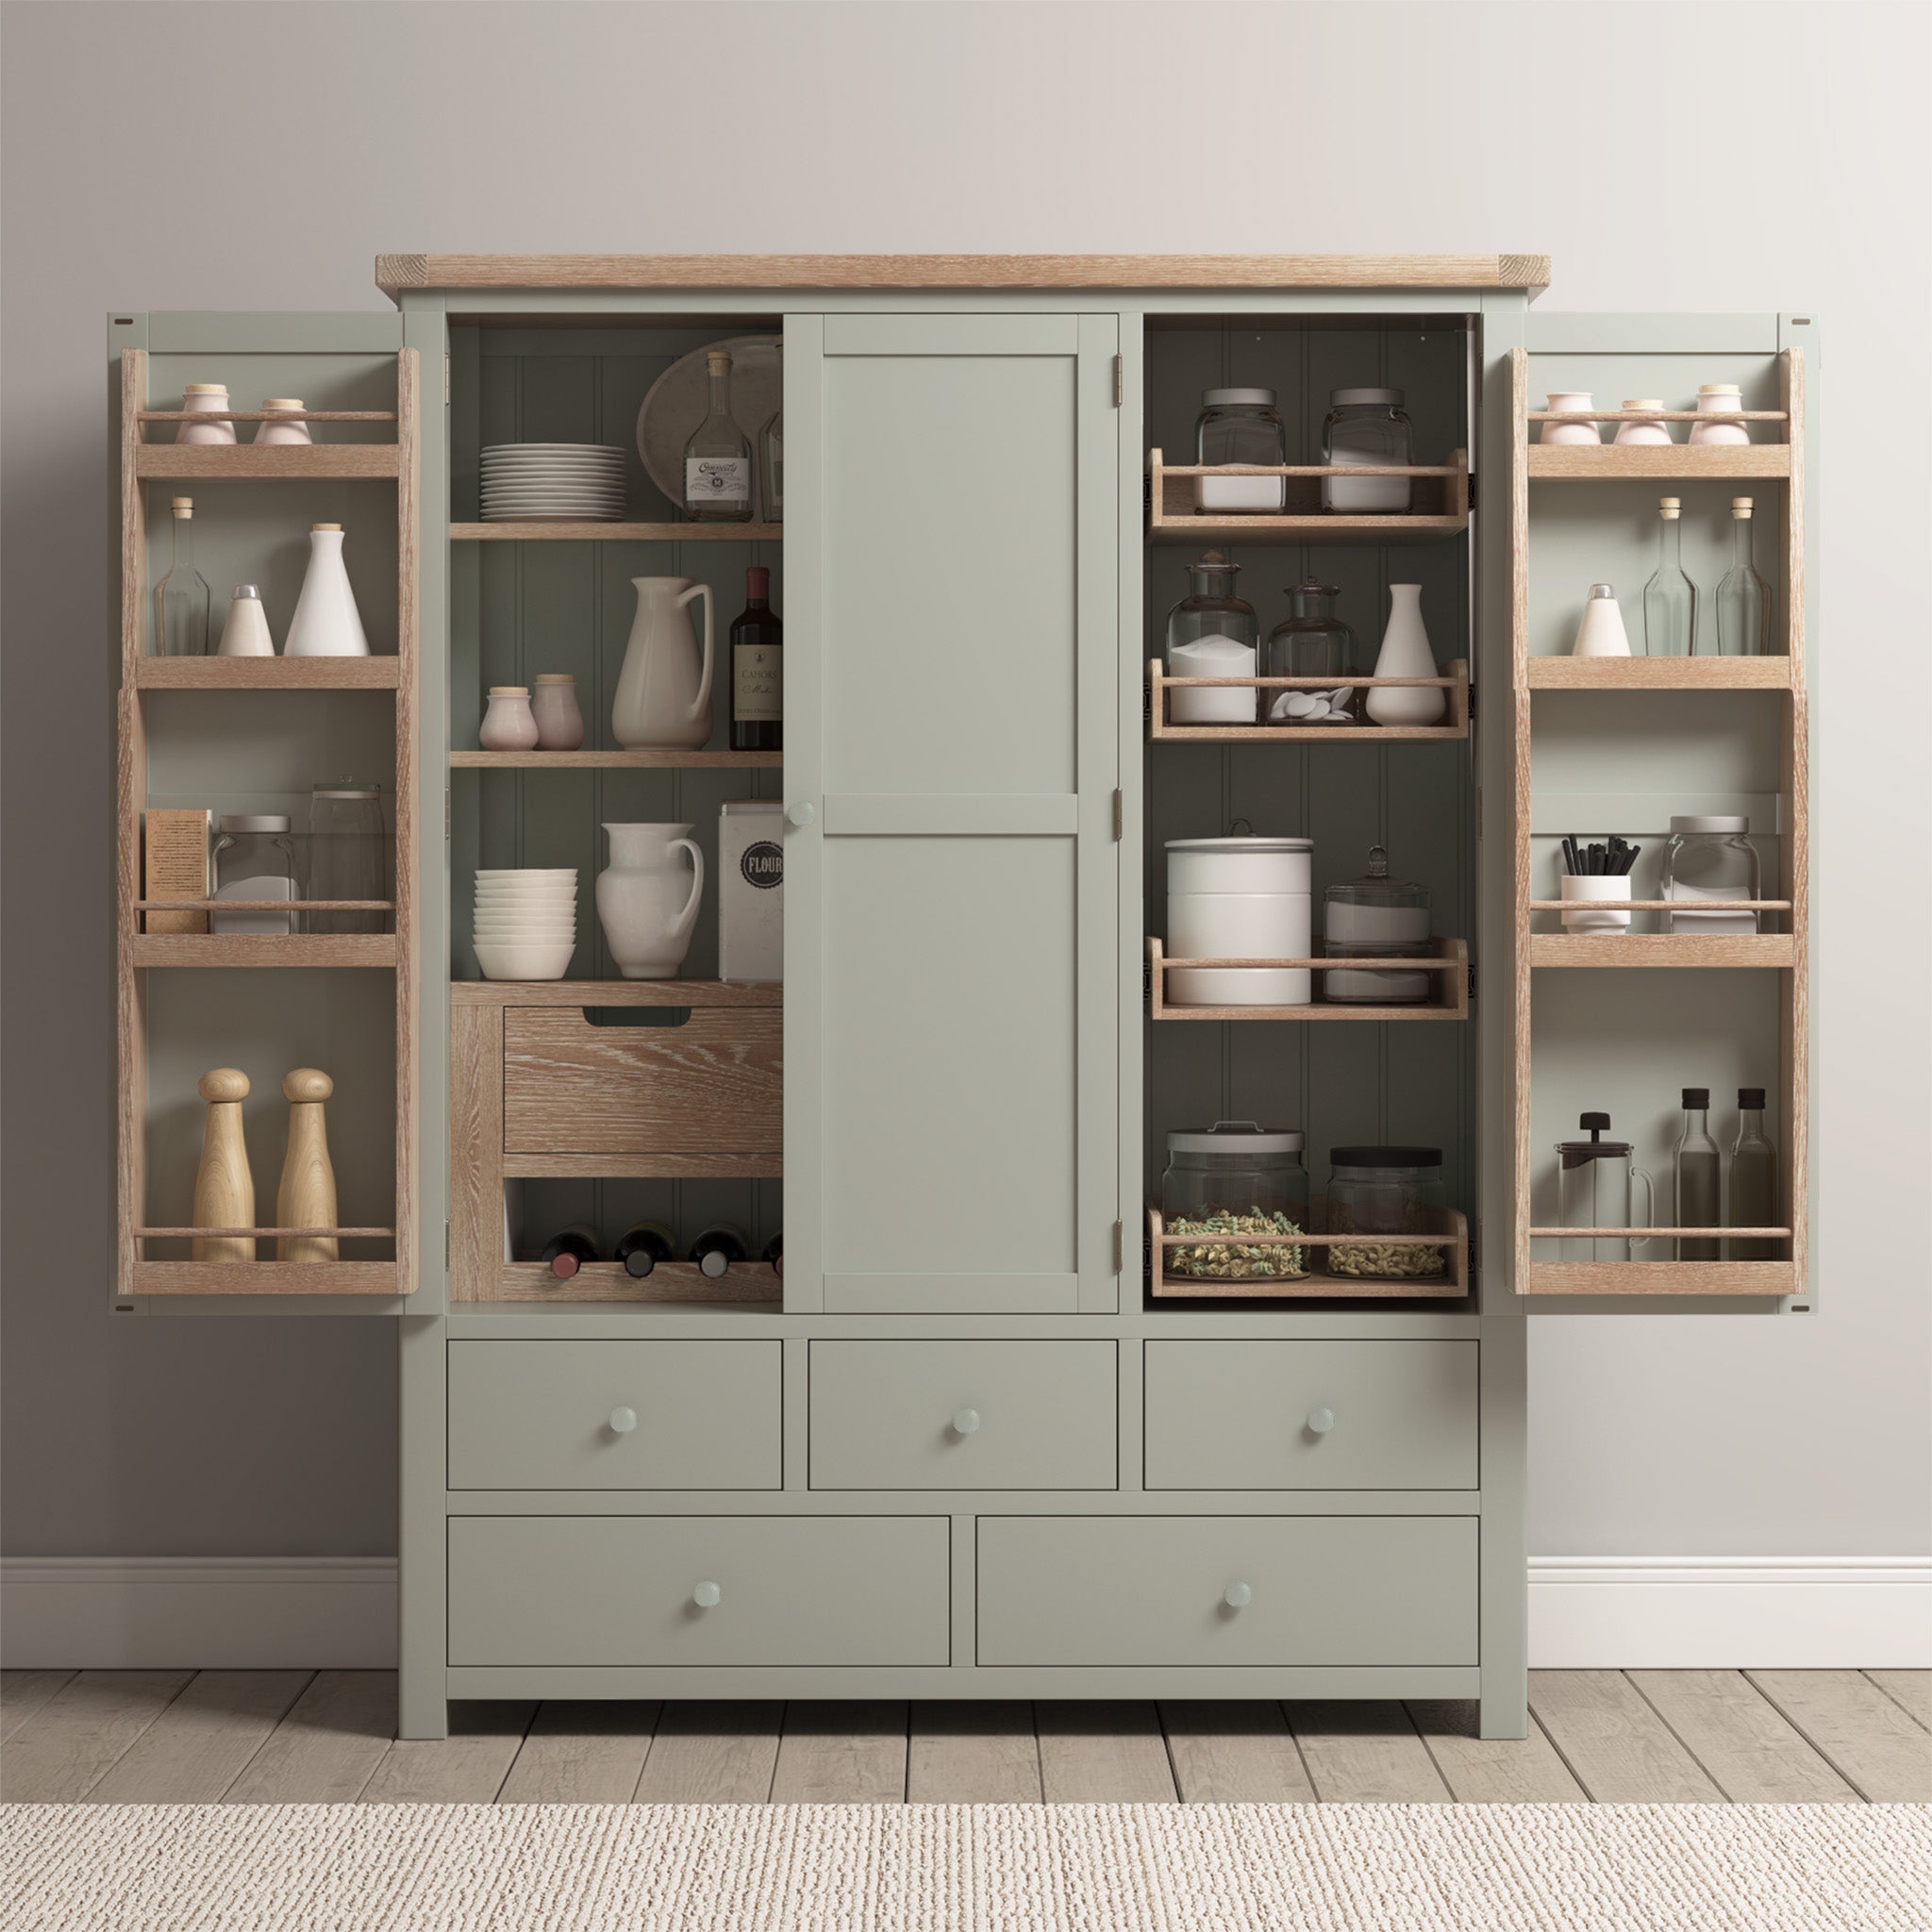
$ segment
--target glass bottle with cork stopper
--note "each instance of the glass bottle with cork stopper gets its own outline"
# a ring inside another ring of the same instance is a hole
[[[1682,567],[1681,499],[1672,496],[1659,499],[1659,560],[1657,570],[1647,582],[1642,595],[1646,654],[1655,657],[1689,657],[1696,646],[1698,590]]]
[[[194,568],[192,535],[193,500],[185,496],[172,499],[173,557],[170,569],[155,588],[154,655],[172,657],[198,656],[207,654],[210,601],[209,587]]]
[[[1719,654],[1726,657],[1769,655],[1771,597],[1768,582],[1756,571],[1752,561],[1753,498],[1732,498],[1732,553],[1730,569],[1721,581],[1716,591],[1716,614]]]
[[[708,412],[684,447],[684,508],[687,520],[700,522],[750,522],[753,512],[753,452],[751,443],[731,413],[731,356],[724,350],[712,350],[706,355],[710,394]]]

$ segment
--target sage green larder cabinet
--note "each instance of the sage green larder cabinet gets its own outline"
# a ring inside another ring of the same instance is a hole
[[[114,1307],[400,1315],[401,1729],[441,1736],[452,1699],[495,1697],[1472,1697],[1486,1737],[1525,1729],[1525,1313],[1796,1312],[1815,1307],[1808,1149],[1808,702],[1815,609],[1817,325],[1811,316],[1630,317],[1535,314],[1543,258],[383,258],[399,317],[120,317],[109,329],[123,400],[122,1256]],[[1166,845],[1245,830],[1311,841],[1318,988],[1324,891],[1387,859],[1430,894],[1427,991],[1399,1007],[1210,1008],[1175,999]],[[152,805],[265,811],[345,765],[396,791],[393,933],[234,944],[142,930],[141,812]],[[1332,585],[1368,691],[1395,587],[1416,586],[1441,702],[1430,723],[1198,721],[1162,659],[1167,615],[1204,551],[1224,551],[1266,638],[1298,582]],[[332,1267],[185,1261],[206,1070],[242,1066],[260,1220],[281,1148],[280,1075],[305,1062],[332,1070],[344,1254]],[[721,655],[705,746],[618,747],[609,716],[641,576],[708,585],[723,639],[758,567],[783,619],[783,753],[730,746],[730,665]],[[143,647],[160,491],[193,491],[214,591],[260,576],[279,631],[309,519],[340,521],[375,656],[366,660],[157,660]],[[686,523],[664,455],[640,459],[638,419],[719,347],[782,372],[785,498],[744,525]],[[1680,1256],[1667,1208],[1670,1140],[1681,1086],[1769,1089],[1780,1197],[1752,1253]],[[1221,1120],[1302,1129],[1313,1202],[1262,1273],[1228,1232],[1172,1229],[1158,1208],[1169,1135]],[[593,908],[609,824],[689,825],[708,882],[679,978],[622,978]],[[1653,657],[1641,637],[1660,494],[1683,504],[1686,562],[1709,600],[1745,493],[1774,608],[1764,655]],[[469,922],[480,869],[574,868],[578,946],[561,980],[484,979]],[[783,986],[720,980],[721,808],[775,807],[785,875]],[[486,516],[482,452],[506,443],[596,443],[624,452],[625,523],[508,523]],[[1743,816],[1763,869],[1752,932],[1667,934],[1657,861],[1679,814]],[[1561,1227],[1555,1142],[1601,1108],[1667,1186],[1629,1260]],[[1324,510],[1324,421],[1336,390],[1399,389],[1415,434],[1407,510]],[[1269,390],[1284,428],[1278,512],[1196,512],[1193,425],[1208,390]],[[1363,1143],[1440,1148],[1442,1204],[1365,1259],[1329,1200],[1332,1150]],[[177,447],[170,425],[187,381],[227,380],[234,408],[298,391],[317,416],[312,451]],[[578,750],[484,751],[477,740],[486,690],[570,671],[588,725]],[[1561,922],[1561,838],[1641,842],[1627,930],[1591,939]],[[1636,655],[1579,659],[1568,648],[1591,584],[1614,582]],[[1738,383],[1749,444],[1686,441],[1696,390]],[[1662,399],[1674,447],[1613,442],[1625,396]],[[1600,440],[1549,441],[1547,395],[1588,391]],[[676,1251],[639,1279],[613,1251],[645,1219],[671,1228]],[[693,1235],[735,1225],[750,1254],[717,1278],[686,1257]],[[541,1254],[566,1224],[588,1226],[597,1257],[566,1278]]]

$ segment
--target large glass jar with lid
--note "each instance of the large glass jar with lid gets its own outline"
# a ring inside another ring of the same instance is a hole
[[[1258,624],[1255,609],[1236,593],[1235,583],[1240,569],[1220,550],[1211,550],[1189,567],[1191,592],[1171,609],[1166,622],[1165,668],[1168,675],[1177,677],[1253,677],[1257,675]],[[1256,688],[1178,690],[1170,694],[1170,722],[1180,724],[1254,724],[1257,710]]]
[[[1307,581],[1289,589],[1291,614],[1269,635],[1265,661],[1265,675],[1323,678],[1356,675],[1355,634],[1336,614],[1335,607],[1340,591],[1336,586]],[[1358,688],[1339,686],[1330,691],[1265,691],[1265,722],[1279,725],[1357,722],[1353,703]]]
[[[219,935],[291,935],[296,931],[297,913],[260,907],[259,903],[301,899],[303,874],[288,816],[276,814],[221,815],[212,853],[215,877],[214,901],[234,900],[247,903],[254,909],[210,912],[209,932]]]
[[[379,901],[389,897],[390,845],[379,788],[344,781],[313,790],[310,802],[308,882],[305,896],[319,901]],[[380,910],[311,911],[304,915],[307,931],[319,934],[379,934],[388,929],[390,915]]]
[[[1331,391],[1331,406],[1323,428],[1322,463],[1344,469],[1413,465],[1413,424],[1404,408],[1405,391],[1389,388],[1352,388]],[[1400,514],[1410,509],[1413,479],[1407,476],[1342,476],[1323,478],[1324,509],[1356,514]]]
[[[1760,897],[1760,859],[1747,836],[1750,821],[1743,815],[1673,816],[1663,859],[1659,898],[1686,904],[1686,909],[1673,908],[1661,914],[1663,932],[1700,935],[1751,934],[1760,930],[1760,914],[1755,911],[1695,910],[1696,902],[1753,900]]]
[[[1204,391],[1202,411],[1197,419],[1195,463],[1201,465],[1285,466],[1287,461],[1283,423],[1275,408],[1275,391],[1264,388],[1219,388]],[[1285,476],[1197,476],[1194,494],[1197,511],[1213,514],[1279,514],[1287,504]]]
[[[1348,1278],[1395,1280],[1441,1278],[1448,1270],[1443,1249],[1438,1245],[1391,1243],[1385,1238],[1434,1233],[1442,1228],[1445,1207],[1441,1149],[1423,1146],[1350,1146],[1331,1147],[1327,1207],[1327,1233],[1362,1236],[1362,1241],[1332,1243],[1325,1252],[1329,1273]]]
[[[1168,1247],[1162,1258],[1166,1275],[1219,1280],[1300,1277],[1307,1273],[1307,1254],[1299,1243],[1253,1237],[1298,1235],[1308,1231],[1309,1184],[1303,1158],[1305,1136],[1297,1130],[1262,1127],[1252,1122],[1217,1122],[1212,1127],[1174,1131],[1167,1136],[1168,1161],[1161,1186],[1161,1216],[1168,1234],[1202,1235],[1202,1241]]]
[[[1430,951],[1431,900],[1425,886],[1390,876],[1387,849],[1379,845],[1370,847],[1367,874],[1324,889],[1324,956],[1392,959],[1426,958]],[[1332,1003],[1422,1004],[1432,1001],[1434,973],[1412,970],[1383,971],[1351,967],[1325,970],[1322,996]]]

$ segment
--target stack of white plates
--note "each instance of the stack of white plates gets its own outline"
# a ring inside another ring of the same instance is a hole
[[[625,450],[616,446],[561,443],[524,443],[485,446],[480,458],[482,518],[487,521],[624,521],[625,516]]]
[[[575,950],[576,870],[565,869],[479,869],[475,881],[474,940],[476,956],[485,977],[495,980],[540,980],[563,978]]]

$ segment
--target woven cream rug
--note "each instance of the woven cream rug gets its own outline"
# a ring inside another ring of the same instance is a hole
[[[0,1925],[9,1932],[1923,1932],[1932,1924],[1932,1807],[1278,1806],[699,1807],[534,1806],[8,1807],[0,1816]]]

